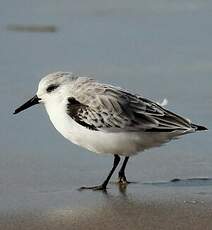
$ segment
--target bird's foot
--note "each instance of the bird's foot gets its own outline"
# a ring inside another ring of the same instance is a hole
[[[118,183],[120,185],[126,185],[130,183],[132,183],[128,181],[125,176],[119,176]]]
[[[84,186],[79,189],[80,191],[83,190],[87,190],[85,189],[96,191],[106,191],[106,187],[103,183],[102,185],[96,186]]]

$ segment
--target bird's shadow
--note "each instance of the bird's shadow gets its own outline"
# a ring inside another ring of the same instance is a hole
[[[155,186],[164,187],[193,187],[212,186],[212,178],[204,177],[198,177],[196,178],[175,178],[168,181],[164,181],[146,182],[140,183],[136,181],[137,182],[132,182],[128,184],[119,184],[118,187],[120,194],[124,195],[125,197],[127,194],[127,189],[130,184],[138,184]]]
[[[189,187],[208,186],[212,186],[212,178],[202,177],[198,177],[200,178],[175,178],[168,181],[163,181],[145,182],[141,183],[137,181],[135,181],[125,184],[120,184],[116,182],[110,182],[111,185],[116,185],[116,186],[118,189],[119,193],[122,197],[126,199],[128,195],[127,191],[128,187],[130,187],[134,184],[139,184],[147,186],[169,187]],[[98,191],[98,192],[102,192],[107,198],[113,197],[113,196],[110,191],[112,188],[110,185],[107,190]],[[85,191],[80,189],[77,191]]]
[[[131,184],[139,184],[149,186],[170,187],[201,187],[212,186],[212,178],[202,177],[198,177],[200,178],[175,178],[168,181],[164,181],[148,182],[138,183],[140,182],[134,182],[127,184],[117,184],[118,189],[119,193],[121,199],[123,199],[126,201],[130,202],[131,198],[131,196],[128,192],[128,188],[132,187],[131,186]],[[113,200],[114,196],[109,192],[110,189],[104,193],[105,197],[110,199],[111,197]]]

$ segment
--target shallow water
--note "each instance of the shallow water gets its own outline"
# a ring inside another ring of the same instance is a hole
[[[0,213],[7,213],[38,210],[46,211],[84,208],[88,205],[106,205],[102,194],[89,192],[81,193],[76,189],[83,185],[92,185],[98,183],[104,179],[112,163],[112,157],[93,154],[68,142],[56,132],[50,123],[44,110],[37,106],[17,116],[12,115],[13,110],[19,105],[34,95],[40,78],[47,73],[60,70],[78,72],[82,74],[91,74],[101,81],[116,84],[161,102],[163,98],[168,98],[169,102],[168,108],[190,118],[195,122],[207,126],[210,131],[186,136],[163,147],[147,151],[130,160],[127,170],[128,179],[137,182],[129,185],[124,193],[138,201],[152,202],[159,200],[180,201],[196,199],[201,201],[211,200],[212,186],[209,180],[190,181],[179,186],[168,181],[175,179],[212,178],[211,130],[212,100],[212,46],[211,13],[212,3],[208,1],[164,1],[160,0],[144,1],[77,1],[40,1],[28,2],[21,0],[2,2],[0,17],[1,43],[0,67],[1,71],[0,86],[1,119],[0,140],[1,149],[0,156]],[[57,29],[54,33],[23,31],[13,31],[7,30],[8,25],[38,25],[45,26],[52,25]],[[116,195],[119,199],[121,195],[117,186],[112,183],[109,187],[109,192]],[[161,181],[166,183],[161,186]]]

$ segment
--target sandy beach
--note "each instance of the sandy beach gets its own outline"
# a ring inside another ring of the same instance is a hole
[[[67,229],[79,230],[84,229],[94,230],[117,229],[122,229],[126,230],[131,229],[140,229],[149,230],[153,229],[164,230],[210,230],[212,225],[212,200],[200,194],[194,196],[182,194],[179,190],[179,194],[170,192],[165,194],[160,192],[159,196],[156,191],[150,194],[144,192],[142,196],[137,194],[142,194],[138,185],[137,188],[130,189],[131,193],[128,194],[127,190],[118,192],[114,189],[110,189],[107,194],[100,192],[78,192],[80,191],[57,193],[57,197],[61,195],[66,201],[66,206],[62,208],[51,208],[47,211],[41,210],[17,211],[12,214],[3,213],[0,217],[0,229],[11,230],[15,230],[19,229],[24,230],[33,230],[38,229],[42,230],[50,229],[54,230]],[[74,197],[80,202],[76,205],[72,205]],[[68,196],[71,199],[68,201]]]

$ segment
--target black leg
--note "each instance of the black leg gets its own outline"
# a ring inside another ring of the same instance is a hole
[[[120,159],[119,155],[114,155],[114,159],[113,166],[108,176],[104,182],[99,186],[83,187],[79,188],[82,189],[86,189],[101,190],[106,190],[107,185],[111,177],[114,172],[120,161]]]
[[[125,174],[125,170],[127,163],[129,159],[128,155],[127,158],[126,156],[119,172],[119,179],[118,183],[121,184],[125,184],[129,183],[126,178]]]

